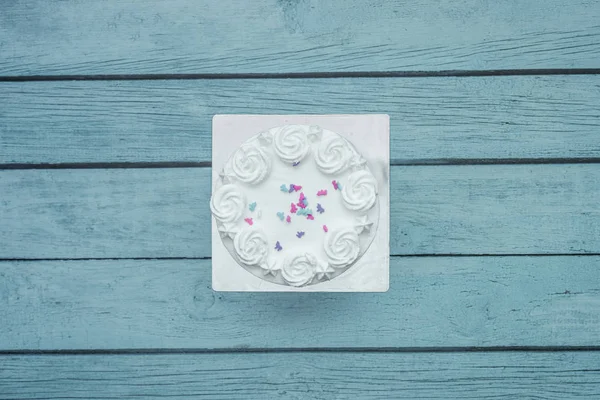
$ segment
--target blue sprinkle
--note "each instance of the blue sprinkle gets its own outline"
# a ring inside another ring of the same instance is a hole
[[[298,208],[297,215],[299,215],[306,216],[310,214],[313,214],[312,209],[306,208],[300,208],[299,210]]]
[[[277,215],[282,222],[284,219],[284,213],[282,212],[277,212]]]
[[[338,181],[337,184],[337,190],[341,190],[340,191],[342,190],[342,186]]]
[[[308,204],[308,202],[306,198],[304,198],[303,201],[302,201],[305,206],[309,205]]]
[[[252,213],[255,210],[257,203],[255,202],[251,203],[249,205],[249,209]]]
[[[288,193],[288,189],[286,185],[284,184],[283,183],[280,187],[280,190],[283,192]]]

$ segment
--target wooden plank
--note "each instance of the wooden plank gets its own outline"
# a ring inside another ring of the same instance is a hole
[[[263,0],[244,2],[242,9],[238,1],[151,0],[145,2],[116,0],[102,1],[19,0],[4,7],[0,19],[0,75],[187,73],[272,73],[330,71],[389,71],[517,69],[526,68],[597,68],[600,49],[600,4],[583,0],[549,0],[542,2],[490,2],[483,0],[420,0],[409,4],[402,2],[348,0],[342,3],[334,2]]]
[[[108,82],[104,81],[13,83],[0,83],[0,163],[163,162],[211,161],[211,118],[216,113],[276,114],[303,113],[388,113],[391,118],[391,156],[394,163],[443,162],[449,159],[580,158],[599,158],[598,132],[600,128],[598,101],[600,97],[600,75],[539,77],[521,76],[477,78],[251,80],[137,81]]]
[[[598,277],[599,256],[554,256],[550,257],[391,257],[391,289],[386,293],[253,293],[213,292],[211,288],[211,260],[127,260],[0,262],[0,298],[5,306],[0,308],[0,350],[129,349],[160,348],[185,349],[306,349],[360,347],[393,348],[477,346],[596,346],[600,341],[600,281]]]
[[[600,397],[600,356],[593,352],[553,352],[545,353],[505,352],[501,353],[312,353],[135,355],[125,356],[104,355],[70,356],[13,356],[0,358],[0,399],[105,399],[109,398],[186,399],[192,398],[231,399],[384,399],[397,398],[420,399],[496,399],[500,397],[524,399],[591,399]]]
[[[211,257],[209,208],[211,168],[153,169],[0,170],[0,244],[0,257],[5,259],[181,257]],[[390,251],[395,255],[428,254],[573,254],[600,253],[600,169],[597,164],[571,165],[483,165],[443,166],[396,166],[391,168]]]

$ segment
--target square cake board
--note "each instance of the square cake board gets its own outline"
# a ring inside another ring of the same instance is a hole
[[[256,134],[274,127],[291,124],[306,125],[316,125],[344,136],[352,143],[368,162],[371,169],[378,182],[380,215],[376,234],[369,248],[355,264],[342,274],[332,280],[302,287],[287,286],[269,282],[253,275],[238,264],[230,254],[222,242],[215,220],[211,215],[212,229],[212,289],[217,291],[280,292],[386,292],[389,288],[389,253],[390,189],[389,116],[385,114],[358,114],[336,115],[217,115],[213,116],[212,139],[212,189],[219,179],[219,171],[238,147],[246,140]]]

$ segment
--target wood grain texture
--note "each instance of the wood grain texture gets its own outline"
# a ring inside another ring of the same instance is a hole
[[[13,170],[0,171],[0,244],[0,259],[182,257],[211,257],[209,200],[211,176],[211,168],[172,168],[168,169]],[[600,168],[595,164],[568,165],[395,166],[391,168],[390,251],[393,255],[429,254],[573,254],[600,253]]]
[[[600,344],[600,282],[598,275],[600,256],[545,257],[392,257],[390,268],[390,290],[386,293],[253,293],[213,292],[211,288],[211,260],[129,260],[0,262],[0,322],[0,350],[129,349],[159,348],[218,349],[247,349],[381,347],[387,348],[487,346],[594,346]]]
[[[134,399],[180,399],[199,398],[222,399],[377,399],[495,399],[500,398],[540,400],[593,399],[600,397],[600,358],[597,353],[453,353],[431,354],[392,353],[386,354],[371,353],[211,354],[106,356],[13,356],[0,358],[0,399]]]
[[[0,20],[0,75],[187,73],[225,73],[404,70],[498,69],[599,67],[600,45],[600,3],[583,0],[548,0],[543,2],[460,0],[402,2],[349,0],[342,3],[311,0],[262,0],[242,3],[234,0],[211,1],[175,0],[166,3],[159,0],[146,1],[142,4],[135,0],[81,1],[16,0],[4,5]]]
[[[583,158],[600,157],[598,134],[600,127],[598,100],[600,96],[600,75],[583,76],[459,78],[248,80],[41,82],[29,83],[0,83],[0,163],[166,162],[202,162],[211,160],[211,118],[216,113],[275,114],[314,113],[388,113],[391,118],[391,157],[393,163],[440,162],[450,159]]]

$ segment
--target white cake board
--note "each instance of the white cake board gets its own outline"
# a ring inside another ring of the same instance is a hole
[[[302,287],[287,286],[269,282],[258,278],[238,264],[232,257],[222,242],[215,219],[211,217],[212,223],[212,289],[217,291],[282,292],[386,292],[389,287],[389,195],[389,116],[382,114],[358,114],[354,115],[214,115],[213,120],[212,149],[212,188],[219,179],[218,172],[242,142],[256,134],[274,127],[290,124],[309,125],[318,125],[325,129],[335,132],[349,139],[368,162],[371,169],[378,181],[380,214],[377,232],[368,250],[356,263],[341,275],[332,280]]]

